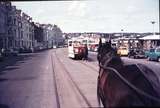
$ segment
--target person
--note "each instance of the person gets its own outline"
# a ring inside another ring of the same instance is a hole
[[[84,59],[82,60],[88,60],[88,51],[87,44],[85,44],[84,53]]]

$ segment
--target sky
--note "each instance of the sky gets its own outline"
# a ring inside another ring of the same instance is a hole
[[[58,25],[64,33],[65,32],[101,32],[105,33],[120,32],[137,32],[141,33],[148,32],[159,32],[159,0],[85,0],[81,1],[43,1],[17,2],[13,2],[11,3],[17,7],[17,9],[20,9],[27,14],[32,17],[33,21],[36,22],[47,24],[47,23],[54,24]],[[157,22],[153,25],[150,21],[154,21]]]

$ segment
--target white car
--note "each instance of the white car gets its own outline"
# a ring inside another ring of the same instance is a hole
[[[55,45],[54,44],[53,49],[56,49],[58,47]]]

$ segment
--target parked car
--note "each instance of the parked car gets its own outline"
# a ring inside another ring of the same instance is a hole
[[[18,56],[18,52],[19,53],[18,49],[13,48],[15,49],[10,49],[11,55],[16,56]]]
[[[158,47],[154,49],[153,48],[148,51],[150,52],[146,52],[146,53],[148,60],[155,60],[160,62],[160,47]]]
[[[97,52],[98,50],[98,44],[93,44],[95,45],[91,45],[90,50],[91,51]]]
[[[129,49],[126,47],[120,47],[117,49],[117,53],[121,56],[127,56],[129,52]]]
[[[0,55],[0,61],[3,61],[3,57],[1,52]]]
[[[55,45],[53,45],[53,49],[56,49],[58,47]]]
[[[2,54],[2,56],[8,57],[9,56],[17,56],[19,52],[18,51],[18,50],[12,48],[10,49],[5,49]]]
[[[145,50],[145,57],[148,58],[149,54],[149,52],[151,52],[155,50],[156,49],[152,48],[148,50]]]
[[[19,53],[33,53],[34,52],[34,48],[30,47],[32,48],[23,48],[23,47],[19,49]]]
[[[145,58],[145,54],[143,50],[141,49],[131,49],[128,54],[129,59],[130,58],[135,58],[133,59],[138,58]]]

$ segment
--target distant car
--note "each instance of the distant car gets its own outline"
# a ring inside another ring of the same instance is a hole
[[[33,53],[34,52],[34,48],[30,47],[32,48],[21,48],[19,49],[19,53]]]
[[[16,56],[18,56],[19,51],[17,50],[19,49],[12,48],[14,49],[10,49],[11,55]]]
[[[126,47],[120,47],[117,49],[117,53],[121,56],[127,56],[129,52],[129,49]]]
[[[5,49],[2,54],[2,55],[6,57],[9,56],[17,56],[19,52],[17,49],[16,49],[10,48],[12,49]]]
[[[93,44],[95,45],[91,45],[90,50],[91,51],[97,52],[98,50],[98,44]]]
[[[94,49],[95,53],[96,52],[98,51],[98,47],[97,45]]]
[[[145,58],[145,54],[143,50],[139,49],[131,49],[128,54],[129,59],[130,58],[135,58],[133,59],[138,58]]]
[[[154,51],[156,49],[152,48],[148,50],[143,51],[145,52],[145,57],[148,58],[149,54],[149,52]]]
[[[59,46],[57,47],[59,48],[63,48],[65,46],[61,45]]]
[[[149,54],[147,56],[148,60],[155,60],[160,62],[160,46],[154,49],[153,48],[148,51],[150,52],[146,52]]]
[[[55,45],[53,45],[53,49],[56,49],[58,47]]]
[[[3,61],[3,57],[1,53],[0,54],[0,61]]]
[[[66,45],[65,43],[64,47],[68,47],[67,43]]]

